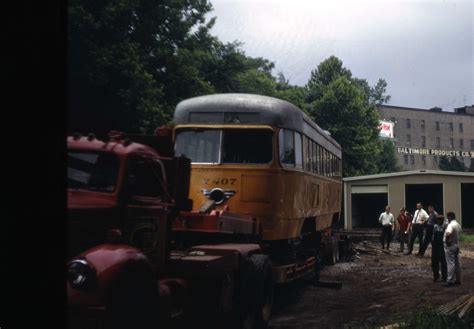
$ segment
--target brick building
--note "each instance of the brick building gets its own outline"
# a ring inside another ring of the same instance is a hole
[[[468,168],[474,159],[474,105],[454,109],[454,112],[448,112],[436,107],[428,110],[424,109],[385,105],[379,105],[378,109],[383,120],[394,122],[394,137],[396,153],[400,163],[406,170],[426,169],[439,170],[439,160],[441,156],[456,156]]]

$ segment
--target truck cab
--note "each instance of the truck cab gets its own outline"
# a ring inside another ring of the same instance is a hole
[[[67,171],[68,219],[69,234],[68,238],[67,291],[70,314],[69,323],[71,328],[103,326],[117,328],[133,327],[145,328],[159,320],[165,323],[172,315],[182,312],[183,296],[186,284],[184,280],[163,276],[169,255],[168,224],[180,210],[190,210],[190,202],[187,198],[189,184],[188,180],[190,168],[189,160],[183,157],[174,159],[171,149],[171,135],[160,131],[159,135],[138,137],[143,143],[131,142],[130,136],[117,132],[110,132],[108,141],[97,140],[94,135],[82,136],[78,134],[68,137]]]

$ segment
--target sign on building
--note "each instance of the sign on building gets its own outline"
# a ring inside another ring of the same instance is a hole
[[[380,137],[389,138],[394,138],[394,123],[390,121],[385,121],[381,120],[380,123],[379,128],[380,130],[379,135]]]

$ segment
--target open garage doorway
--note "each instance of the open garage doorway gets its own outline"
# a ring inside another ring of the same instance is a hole
[[[416,209],[416,203],[421,202],[426,212],[429,205],[433,205],[435,211],[440,214],[444,214],[443,203],[443,184],[405,184],[405,204],[408,211],[413,215]]]
[[[387,186],[353,186],[351,196],[352,220],[352,229],[363,228],[375,228],[380,226],[378,219],[380,215],[385,209],[385,207],[388,203],[388,199]]]
[[[461,212],[462,210],[461,219],[463,228],[474,228],[474,208],[472,203],[474,199],[474,183],[461,183]]]

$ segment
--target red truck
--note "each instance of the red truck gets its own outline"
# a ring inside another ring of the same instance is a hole
[[[188,198],[190,170],[190,159],[183,157],[174,157],[170,128],[161,128],[152,136],[133,136],[113,131],[108,141],[97,140],[92,134],[84,137],[78,134],[67,138],[68,152],[67,173],[68,181],[69,261],[67,265],[67,291],[70,328],[176,328],[198,324],[208,328],[232,327],[241,328],[265,328],[269,321],[273,297],[273,283],[271,262],[268,256],[263,254],[258,241],[260,225],[254,218],[225,211],[217,212],[210,209],[191,213],[192,203]],[[206,245],[202,244],[202,233],[207,233]]]

